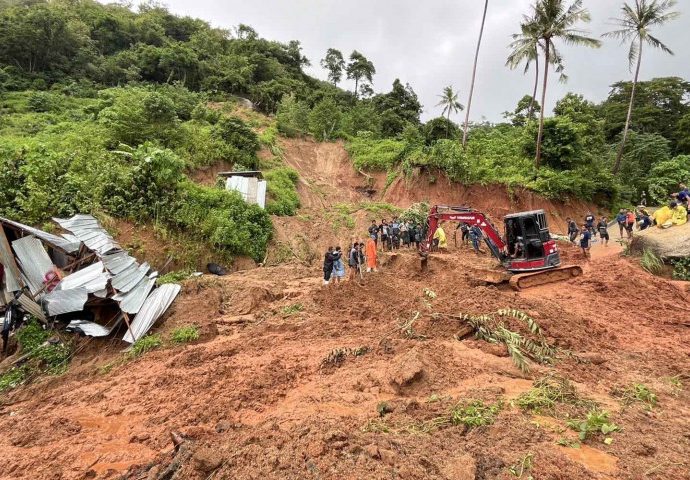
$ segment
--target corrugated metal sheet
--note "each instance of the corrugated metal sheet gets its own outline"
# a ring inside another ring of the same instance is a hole
[[[119,303],[121,310],[127,313],[134,314],[138,313],[142,307],[150,292],[153,288],[155,284],[155,279],[147,278],[143,278],[136,286],[126,293],[118,293],[112,298]]]
[[[34,295],[42,289],[44,285],[45,275],[53,269],[53,264],[44,247],[40,240],[32,236],[27,236],[12,242],[12,248],[14,249],[18,263],[27,280],[30,291]]]
[[[43,302],[48,314],[52,316],[72,312],[84,310],[84,306],[88,299],[88,294],[85,288],[80,287],[67,290],[54,290],[43,297]]]
[[[158,318],[164,314],[170,306],[180,291],[180,285],[174,284],[164,284],[158,288],[147,298],[139,312],[134,319],[131,325],[131,335],[129,329],[124,336],[123,340],[129,343],[133,343],[147,333],[154,324]]]
[[[8,291],[12,292],[20,290],[22,286],[19,282],[21,273],[15,260],[13,251],[5,234],[4,228],[0,224],[0,263],[3,265],[5,274],[6,284]]]
[[[107,336],[111,333],[112,329],[90,321],[84,320],[72,320],[66,328],[66,330],[71,331],[81,331],[85,335],[95,337],[103,337]]]
[[[73,253],[78,251],[80,244],[79,240],[75,238],[66,238],[48,233],[21,223],[0,217],[0,223],[5,223],[13,226],[42,240],[51,245],[59,248],[69,253]]]
[[[17,301],[23,307],[25,311],[33,315],[39,319],[45,322],[47,320],[45,315],[43,311],[40,306],[24,293],[20,295]]]
[[[106,268],[111,274],[116,275],[127,269],[129,267],[136,262],[136,259],[132,257],[126,252],[122,251],[123,252],[112,253],[114,254],[104,255],[102,258],[104,264]]]
[[[127,269],[112,278],[111,285],[120,292],[126,293],[135,288],[144,277],[150,268],[147,262],[141,265],[134,263]]]
[[[63,278],[56,288],[56,290],[67,290],[80,287],[84,288],[89,293],[93,293],[105,289],[110,276],[107,272],[104,272],[104,267],[103,262],[100,261],[71,274]]]
[[[82,242],[91,250],[102,256],[114,250],[122,250],[118,243],[100,226],[98,222],[93,216],[79,214],[67,219],[52,218],[53,220],[66,230],[70,232]]]

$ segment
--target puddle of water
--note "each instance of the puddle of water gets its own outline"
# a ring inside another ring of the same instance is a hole
[[[617,462],[618,458],[602,451],[582,444],[579,448],[562,447],[558,446],[559,450],[572,460],[583,465],[587,469],[594,472],[606,474],[614,474],[617,470]]]

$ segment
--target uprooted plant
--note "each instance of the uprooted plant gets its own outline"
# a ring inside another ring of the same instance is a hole
[[[392,425],[382,419],[371,420],[361,429],[366,432],[422,434],[431,433],[439,429],[457,426],[461,426],[468,430],[493,424],[498,414],[503,409],[503,402],[500,400],[494,403],[487,404],[480,400],[472,400],[456,404],[450,411],[445,414],[423,421],[404,424]],[[379,410],[379,417],[383,416]]]
[[[515,400],[515,404],[523,410],[531,413],[542,414],[547,414],[555,417],[559,416],[558,411],[562,406],[591,409],[597,405],[594,401],[581,397],[577,392],[571,382],[564,378],[553,374],[548,374],[534,381],[533,388],[523,393]]]
[[[433,314],[434,317],[445,317],[459,320],[471,326],[477,338],[492,343],[501,343],[505,345],[514,364],[523,372],[529,372],[528,359],[541,364],[552,364],[556,353],[556,348],[548,344],[538,323],[531,317],[522,311],[514,309],[501,309],[493,313],[477,315],[463,313],[457,314]],[[500,318],[514,318],[525,324],[528,330],[525,335],[509,330]]]
[[[568,426],[572,429],[578,432],[579,440],[584,441],[589,437],[601,434],[605,435],[604,443],[611,444],[612,440],[609,434],[619,430],[619,427],[610,421],[608,412],[595,407],[588,412],[585,418],[568,420]]]
[[[657,405],[658,401],[657,395],[645,385],[640,383],[634,383],[632,384],[620,389],[614,390],[614,395],[618,397],[625,406],[631,405],[634,403],[643,403],[645,410],[650,410]]]
[[[399,325],[401,333],[408,338],[422,340],[426,339],[426,336],[419,334],[415,331],[414,326],[415,322],[420,318],[421,314],[419,311],[415,311],[412,316],[412,317],[404,321]]]
[[[370,351],[370,349],[367,345],[354,348],[338,348],[331,350],[327,356],[321,361],[319,370],[323,370],[329,367],[339,367],[345,361],[348,356],[358,357],[364,355]]]

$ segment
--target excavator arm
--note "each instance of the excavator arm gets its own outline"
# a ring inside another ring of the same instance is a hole
[[[476,210],[466,207],[434,205],[430,210],[427,221],[428,223],[427,238],[420,246],[421,253],[426,255],[431,245],[435,234],[441,221],[446,221],[463,222],[470,226],[477,226],[482,230],[484,239],[492,254],[500,261],[504,261],[506,244],[496,228],[485,214]]]

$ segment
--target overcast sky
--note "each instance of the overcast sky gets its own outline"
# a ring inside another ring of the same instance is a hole
[[[374,88],[377,92],[388,91],[395,77],[411,84],[424,106],[423,119],[440,115],[437,96],[445,85],[453,85],[460,93],[462,103],[466,104],[474,52],[484,4],[481,0],[247,0],[168,0],[163,2],[172,12],[204,19],[217,27],[230,28],[240,23],[251,25],[262,37],[285,42],[294,39],[301,41],[304,52],[313,65],[306,71],[325,80],[326,74],[318,64],[328,47],[338,48],[346,56],[356,48],[375,64]],[[531,93],[534,77],[529,73],[523,76],[521,68],[513,72],[504,66],[511,34],[518,32],[522,14],[528,13],[531,0],[490,0],[479,63],[471,119],[501,121],[502,112],[513,109],[523,95]],[[607,38],[601,49],[562,47],[569,82],[562,86],[554,75],[547,91],[547,107],[552,108],[555,101],[569,91],[579,92],[595,102],[605,98],[612,83],[631,78],[627,60],[627,47]],[[690,0],[680,0],[676,7],[682,16],[654,33],[676,53],[673,57],[658,51],[647,50],[643,59],[641,79],[672,75],[690,79]],[[595,36],[611,29],[610,18],[618,15],[623,0],[585,0],[585,5],[591,12],[592,22],[585,27]],[[459,122],[464,118],[459,115],[454,119]],[[346,81],[342,86],[350,88]]]

